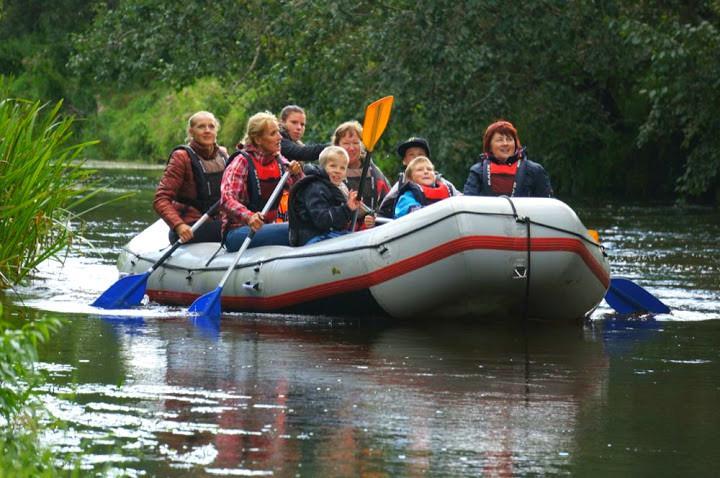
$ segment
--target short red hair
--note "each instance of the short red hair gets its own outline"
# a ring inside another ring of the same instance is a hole
[[[491,153],[491,140],[494,134],[497,133],[513,137],[515,143],[516,151],[520,149],[521,145],[517,131],[513,124],[505,120],[499,120],[488,126],[483,137],[483,151],[486,153]]]

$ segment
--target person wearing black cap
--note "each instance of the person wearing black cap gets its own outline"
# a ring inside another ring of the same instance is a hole
[[[411,137],[398,145],[397,149],[397,153],[402,162],[403,169],[399,174],[398,179],[383,200],[378,210],[378,214],[383,217],[393,218],[395,213],[395,206],[398,199],[398,194],[401,187],[405,181],[404,177],[405,169],[410,162],[417,157],[422,156],[430,158],[430,147],[427,140],[421,137]],[[438,180],[444,182],[453,193],[457,196],[457,190],[450,182],[442,178],[438,174]]]

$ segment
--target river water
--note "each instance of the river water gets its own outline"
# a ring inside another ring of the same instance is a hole
[[[87,305],[118,278],[114,263],[120,246],[155,219],[150,202],[160,171],[103,171],[109,186],[104,201],[132,190],[136,195],[88,214],[80,231],[85,238],[63,261],[44,263],[32,283],[4,295],[5,313],[12,318],[51,316],[67,318],[67,325],[42,349],[40,367],[49,377],[41,395],[52,415],[65,421],[65,428],[44,434],[44,440],[59,452],[76,456],[86,475],[129,476],[557,476],[710,476],[720,467],[716,441],[720,428],[720,216],[717,210],[650,205],[636,206],[572,204],[587,227],[597,228],[610,256],[614,275],[630,277],[669,305],[673,314],[654,317],[621,317],[602,304],[585,323],[557,325],[540,324],[402,323],[263,314],[226,314],[219,326],[188,320],[182,308],[152,307],[100,316]]]

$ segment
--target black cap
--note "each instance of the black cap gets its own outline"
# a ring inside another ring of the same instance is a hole
[[[412,147],[419,147],[425,150],[426,156],[430,157],[430,148],[428,143],[426,139],[419,137],[412,137],[407,140],[399,144],[397,148],[397,152],[400,158],[403,159],[407,150]]]

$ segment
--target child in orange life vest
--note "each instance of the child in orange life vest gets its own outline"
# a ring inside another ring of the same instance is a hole
[[[426,156],[418,156],[407,165],[404,176],[405,183],[399,190],[394,217],[399,218],[425,206],[441,200],[459,194],[455,187],[448,181],[437,177],[432,162]]]

